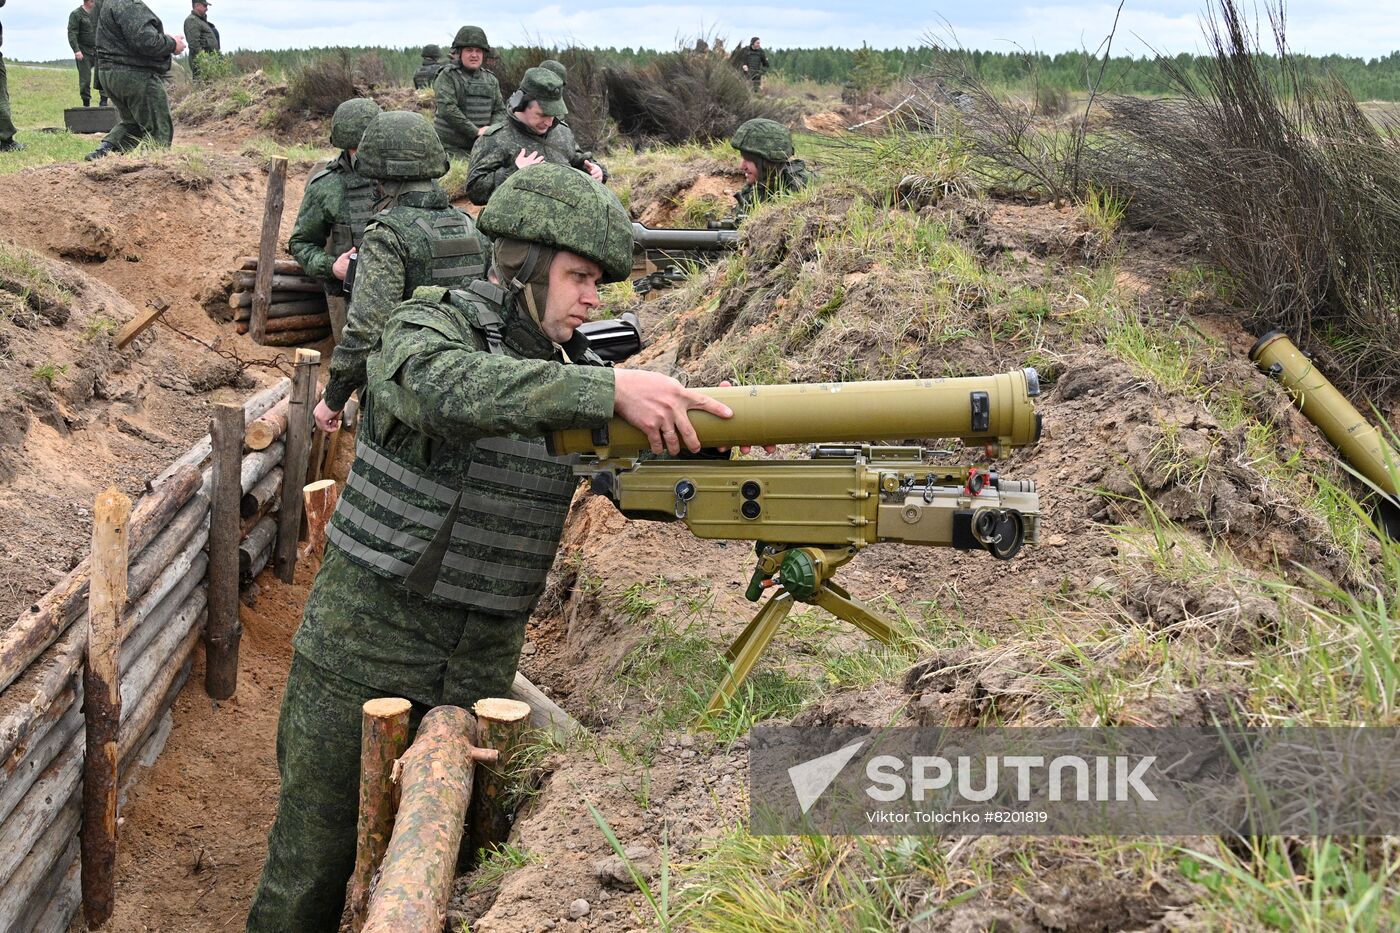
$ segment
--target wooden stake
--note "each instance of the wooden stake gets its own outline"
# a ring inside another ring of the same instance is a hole
[[[352,933],[359,933],[364,924],[371,883],[388,845],[398,804],[398,788],[392,777],[394,762],[403,755],[408,746],[411,702],[400,697],[369,700],[363,705],[362,749],[359,811],[355,868],[348,885],[343,927],[347,922]]]
[[[507,842],[513,820],[513,809],[508,806],[512,783],[509,774],[511,760],[523,737],[530,729],[531,708],[528,703],[509,699],[489,698],[478,701],[473,707],[479,730],[479,743],[482,747],[495,749],[500,756],[496,764],[482,767],[476,774],[472,799],[467,820],[468,851],[473,860],[482,848]]]
[[[245,430],[244,443],[251,450],[263,450],[282,437],[286,429],[290,398],[285,398],[265,414],[249,424]]]
[[[474,748],[469,738],[475,729],[471,715],[461,708],[446,706],[433,709],[424,716],[414,743],[400,760],[400,805],[362,933],[440,933],[444,925],[463,829],[463,822],[471,794],[475,761],[496,759],[495,751]]]
[[[326,542],[327,526],[338,500],[339,490],[335,480],[319,480],[303,487],[303,498],[308,527],[308,540],[301,556],[320,556],[324,549]]]
[[[210,430],[213,446],[212,494],[209,545],[209,585],[208,598],[209,620],[205,633],[206,665],[205,690],[212,699],[228,699],[236,693],[241,629],[238,600],[242,449],[245,428],[243,407],[236,404],[221,404],[215,407]]]
[[[305,484],[320,482],[327,434],[318,427],[314,430],[312,443],[308,458],[308,464],[307,473],[304,479]]]
[[[510,692],[512,698],[528,704],[531,710],[531,723],[534,728],[550,732],[563,744],[588,731],[578,721],[551,700],[523,674],[517,672]]]
[[[139,313],[120,330],[114,343],[117,349],[123,349],[142,333],[156,322],[171,306],[159,297],[152,301],[147,309]]]
[[[86,747],[83,770],[83,803],[81,841],[83,908],[89,929],[97,929],[113,915],[115,897],[116,835],[118,776],[118,743],[121,709],[118,649],[121,638],[121,612],[127,598],[128,535],[132,501],[113,486],[98,496],[94,506],[94,525],[92,541],[92,578],[89,594],[87,662],[84,673]]]
[[[286,451],[283,466],[285,476],[278,519],[278,535],[275,547],[275,566],[279,579],[286,583],[293,583],[297,554],[298,534],[303,514],[302,485],[294,480],[305,475],[309,455],[320,353],[315,350],[298,349],[295,356],[296,363],[286,439]]]
[[[286,158],[276,157],[271,160],[259,246],[258,269],[255,276],[253,309],[250,334],[255,342],[261,343],[265,335],[265,328],[275,272],[276,257],[285,197],[285,187],[288,162]]]

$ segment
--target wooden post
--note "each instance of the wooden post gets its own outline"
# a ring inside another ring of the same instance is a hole
[[[289,410],[285,446],[283,491],[278,520],[278,536],[275,548],[275,566],[278,577],[285,583],[293,582],[297,557],[297,546],[303,511],[302,484],[295,480],[305,475],[310,446],[320,353],[300,348],[295,355],[296,366]]]
[[[308,469],[303,483],[309,485],[322,480],[322,463],[324,456],[326,438],[327,434],[318,427],[314,430],[312,444],[308,459]]]
[[[493,750],[474,748],[470,740],[475,727],[470,713],[457,707],[445,706],[432,709],[423,718],[416,739],[400,761],[400,805],[362,933],[440,933],[444,925],[473,779],[474,762],[493,761],[498,757]]]
[[[338,486],[334,480],[320,480],[304,487],[303,495],[308,527],[308,540],[302,556],[320,555],[325,548],[327,527],[338,498]]]
[[[212,699],[223,700],[233,696],[237,688],[239,644],[241,640],[241,624],[239,616],[239,549],[242,489],[241,484],[242,451],[245,427],[243,406],[236,404],[221,404],[215,407],[210,430],[212,441],[212,487],[209,543],[208,592],[209,619],[205,633],[206,663],[206,692]]]
[[[285,186],[288,162],[286,158],[276,157],[271,160],[259,248],[258,266],[255,276],[253,306],[249,333],[254,341],[261,344],[265,336],[265,329],[276,267],[276,260],[285,195]]]
[[[87,661],[84,673],[86,743],[83,770],[83,804],[81,836],[83,907],[89,929],[97,929],[110,918],[114,910],[115,886],[118,775],[119,761],[118,744],[121,709],[118,648],[121,640],[121,613],[127,597],[128,533],[132,501],[113,486],[97,497],[94,510],[88,620],[89,630]]]
[[[398,802],[398,789],[392,778],[394,762],[403,755],[408,746],[411,702],[400,697],[369,700],[363,707],[361,778],[355,869],[348,885],[343,927],[347,922],[352,933],[358,933],[364,925],[371,883],[386,850],[392,830]]]
[[[525,733],[530,730],[531,707],[527,703],[512,699],[489,698],[478,701],[473,708],[479,726],[479,743],[482,747],[495,749],[499,754],[498,763],[478,769],[467,824],[469,855],[473,860],[481,848],[504,843],[508,838],[513,819],[513,810],[508,806],[512,782],[509,772],[511,760]]]

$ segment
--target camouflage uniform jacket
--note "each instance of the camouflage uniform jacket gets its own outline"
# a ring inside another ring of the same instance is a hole
[[[746,213],[752,210],[760,201],[789,192],[798,190],[813,182],[817,177],[816,173],[808,169],[804,161],[799,159],[790,159],[774,172],[766,183],[760,182],[745,185],[735,196],[739,213]]]
[[[742,64],[749,66],[747,76],[751,78],[765,74],[769,70],[770,64],[766,50],[760,48],[756,49],[749,47],[743,51]]]
[[[377,347],[384,327],[395,308],[421,286],[458,287],[484,275],[490,251],[489,239],[478,232],[470,215],[451,207],[446,193],[434,183],[431,190],[401,193],[395,206],[377,215],[368,227],[359,249],[355,284],[342,341],[335,347],[324,397],[328,407],[340,411],[353,392],[365,385],[365,365],[368,355]]]
[[[208,21],[208,17],[192,11],[184,22],[184,33],[187,43],[190,65],[197,74],[198,66],[195,61],[201,53],[219,53],[221,46],[218,30]]]
[[[86,10],[80,5],[70,13],[67,30],[67,37],[71,49],[74,53],[81,51],[85,58],[95,55],[96,41],[96,30],[93,14]]]
[[[423,57],[420,66],[415,73],[413,81],[415,89],[422,89],[432,87],[438,75],[447,67],[447,63],[438,60]]]
[[[97,43],[99,55],[104,66],[117,65],[164,74],[169,72],[176,46],[175,40],[166,35],[162,22],[142,0],[100,0],[93,10],[97,16]]]
[[[569,459],[548,457],[541,438],[553,429],[601,427],[613,413],[614,377],[577,334],[561,352],[501,288],[481,279],[458,291],[427,287],[396,309],[368,363],[368,384],[355,462],[331,524],[330,541],[351,560],[392,579],[431,602],[509,616],[528,611],[542,592],[576,485]],[[298,640],[297,650],[317,661],[317,656]]]
[[[545,134],[536,133],[513,114],[504,123],[492,127],[481,138],[472,153],[466,185],[468,198],[475,204],[485,205],[494,191],[508,178],[518,170],[515,161],[519,151],[538,152],[549,163],[568,165],[585,172],[583,153],[579,149],[568,126],[556,121]]]
[[[348,152],[342,151],[339,157],[308,180],[294,230],[289,241],[289,251],[307,273],[324,281],[330,294],[341,294],[341,288],[332,268],[337,258],[347,250],[360,245],[368,223],[373,217],[377,191],[373,182],[358,175]]]
[[[445,148],[461,153],[470,152],[477,139],[477,133],[481,126],[498,124],[506,119],[505,106],[496,77],[484,68],[471,72],[455,63],[444,68],[433,83],[435,95],[435,113],[434,126]]]

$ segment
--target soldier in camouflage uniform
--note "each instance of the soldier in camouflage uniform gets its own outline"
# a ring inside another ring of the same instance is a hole
[[[3,54],[0,54],[0,152],[20,151],[26,148],[15,140],[16,128],[12,120],[6,69]],[[3,25],[0,25],[0,47],[3,47]],[[5,6],[5,0],[0,0],[0,7]]]
[[[586,162],[593,162],[602,172],[602,181],[607,182],[609,173],[605,165],[594,157],[592,153],[581,150],[573,136],[573,130],[563,118],[555,117],[555,127],[550,132],[553,146],[562,151],[575,153],[569,163],[577,167]],[[556,60],[547,59],[540,62],[538,67],[548,70],[558,76],[562,84],[567,88],[567,69],[564,64]],[[517,88],[507,100],[506,107],[508,113],[513,113],[521,108],[524,98],[523,90]]]
[[[115,152],[125,152],[145,141],[168,147],[173,139],[173,124],[163,78],[171,70],[171,57],[185,50],[185,38],[166,34],[159,19],[142,0],[103,0],[97,6],[97,41],[104,87],[118,111],[119,121],[94,152],[85,157],[89,162]]]
[[[747,48],[741,52],[739,58],[741,69],[747,79],[751,82],[752,88],[755,93],[760,92],[763,75],[768,71],[770,64],[766,51],[762,49],[760,37],[754,36],[751,40]]]
[[[740,151],[746,184],[736,196],[739,214],[748,213],[760,200],[802,188],[816,179],[815,173],[809,170],[803,160],[793,158],[794,150],[790,132],[785,126],[767,118],[757,118],[747,121],[738,128],[731,142],[732,147]]]
[[[350,395],[365,385],[365,360],[377,344],[392,310],[422,286],[457,287],[485,275],[490,242],[479,234],[470,215],[451,207],[448,196],[436,181],[447,171],[448,161],[436,134],[420,114],[400,111],[376,115],[362,137],[356,163],[359,175],[377,181],[385,199],[378,204],[382,209],[367,226],[358,254],[356,276],[343,334],[332,358],[324,397],[315,410],[321,428],[332,431]]]
[[[601,166],[585,157],[576,144],[571,130],[557,121],[568,112],[563,100],[563,83],[555,72],[542,66],[526,70],[520,86],[520,99],[506,122],[486,129],[472,154],[466,185],[468,197],[475,204],[485,205],[494,191],[519,169],[544,162],[570,166],[603,182],[608,177]]]
[[[91,106],[91,89],[96,87],[100,95],[99,106],[107,106],[106,94],[102,92],[100,76],[96,74],[96,30],[93,12],[93,0],[86,0],[69,14],[67,37],[77,65],[80,98],[84,107]]]
[[[615,196],[585,174],[546,164],[511,177],[480,216],[481,227],[495,237],[491,276],[458,289],[424,288],[396,310],[371,361],[354,466],[331,522],[327,550],[293,643],[295,650],[278,726],[280,797],[268,855],[247,930],[313,933],[336,930],[355,850],[362,703],[373,698],[399,695],[413,701],[413,729],[427,708],[444,703],[468,707],[479,698],[508,695],[530,617],[554,557],[576,483],[567,460],[548,456],[541,438],[555,429],[603,426],[614,413],[646,432],[658,450],[699,449],[686,412],[697,408],[728,418],[730,409],[658,373],[605,367],[575,330],[598,308],[598,283],[625,279],[631,268],[632,236],[629,218]]]
[[[211,55],[217,58],[221,53],[221,42],[217,28],[209,22],[207,16],[210,0],[192,0],[192,11],[184,23],[184,35],[188,44],[189,62],[193,76],[197,79],[203,78],[200,55]]]
[[[475,26],[464,26],[458,31],[453,44],[453,63],[442,70],[433,83],[435,98],[435,129],[450,158],[468,158],[479,136],[490,126],[501,122],[507,117],[497,78],[483,67],[485,59],[491,52],[484,30]]]
[[[414,87],[419,90],[432,87],[437,76],[448,65],[442,60],[442,50],[438,45],[430,44],[423,47],[421,54],[421,63],[414,76]]]
[[[356,98],[340,104],[332,118],[331,143],[342,151],[335,160],[311,177],[306,187],[294,230],[289,241],[289,251],[307,273],[324,282],[335,342],[341,343],[346,319],[346,301],[342,284],[346,276],[351,254],[361,243],[367,225],[374,216],[378,190],[374,182],[356,173],[355,157],[360,141],[369,125],[382,111],[378,103],[366,98]]]

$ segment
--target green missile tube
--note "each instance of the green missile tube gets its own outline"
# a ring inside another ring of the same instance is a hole
[[[1392,470],[1400,466],[1400,459],[1376,427],[1360,414],[1285,334],[1274,330],[1261,338],[1249,352],[1250,359],[1263,371],[1278,378],[1292,396],[1306,418],[1316,425],[1357,471],[1391,496],[1400,495]]]
[[[1031,400],[1040,393],[1038,373],[1029,368],[991,376],[866,382],[740,386],[703,388],[696,390],[728,405],[735,414],[727,420],[699,411],[690,412],[691,423],[704,447],[729,447],[921,438],[959,438],[970,447],[986,443],[993,457],[1002,448],[1025,447],[1039,440],[1042,423]],[[548,440],[550,451],[556,455],[581,454],[603,458],[632,456],[651,448],[644,433],[615,417],[605,429],[577,429],[555,432]]]

